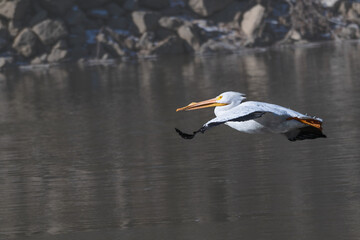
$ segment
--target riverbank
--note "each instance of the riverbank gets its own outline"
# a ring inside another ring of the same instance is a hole
[[[35,1],[31,0],[15,0],[0,2],[0,69],[22,65],[38,65],[55,64],[67,61],[91,62],[144,58],[164,55],[229,53],[241,51],[247,48],[297,44],[329,40],[337,41],[360,38],[360,2],[354,1],[334,0],[310,1],[306,0],[296,1],[288,0],[266,1],[247,1],[225,0],[221,1],[201,0],[68,0],[64,1],[48,0]]]

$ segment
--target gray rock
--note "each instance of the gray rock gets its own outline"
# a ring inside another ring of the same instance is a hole
[[[34,26],[32,29],[38,36],[42,43],[46,45],[51,45],[63,38],[68,34],[67,30],[64,24],[60,21],[47,19]]]
[[[139,40],[137,47],[137,48],[142,49],[143,49],[147,50],[152,48],[154,44],[155,36],[156,35],[152,32],[145,32],[141,37]]]
[[[50,63],[59,62],[66,60],[68,58],[69,52],[68,50],[61,49],[57,48],[53,48],[50,53],[47,57],[47,61]]]
[[[169,6],[169,0],[139,0],[139,2],[140,6],[148,8],[157,10],[165,8]]]
[[[353,2],[352,4],[352,8],[359,16],[360,14],[360,2]]]
[[[29,8],[29,0],[15,0],[11,1],[7,0],[2,0],[0,3],[0,15],[8,19],[13,19],[18,20],[22,19],[25,15]]]
[[[6,23],[0,19],[0,38],[7,39],[9,38],[9,33],[8,28]]]
[[[93,8],[95,9],[91,9],[87,11],[87,15],[89,18],[98,19],[103,19],[105,20],[109,18],[110,16],[109,12],[106,9],[102,8]]]
[[[37,12],[30,20],[28,25],[32,27],[33,26],[44,20],[48,17],[48,15],[47,11],[43,10],[41,10]]]
[[[198,14],[205,17],[212,15],[214,13],[223,9],[234,0],[189,0],[188,4],[191,9]]]
[[[10,36],[15,37],[17,36],[20,31],[23,27],[23,23],[22,25],[21,21],[17,20],[11,20],[8,25],[8,29]]]
[[[86,15],[79,9],[74,10],[68,11],[67,16],[66,14],[65,20],[68,25],[74,26],[82,24],[87,21]]]
[[[236,1],[231,3],[222,10],[212,15],[211,18],[214,21],[220,23],[228,23],[234,20],[234,19],[237,14],[242,14],[240,13],[245,12],[248,4],[245,2],[238,2]]]
[[[81,25],[77,25],[70,27],[70,33],[67,38],[69,46],[72,48],[79,48],[83,47],[86,43],[86,32],[83,26]]]
[[[50,13],[56,16],[61,16],[65,15],[70,8],[74,5],[75,1],[76,0],[60,0],[62,1],[56,0],[40,0],[40,3],[43,8]]]
[[[111,1],[112,0],[76,0],[76,3],[83,9],[88,9],[100,7]]]
[[[359,39],[360,37],[360,32],[359,27],[358,25],[353,23],[354,24],[349,24],[348,26],[341,28],[340,32],[338,33],[338,37],[342,38],[343,39]]]
[[[129,36],[131,37],[126,37],[128,38],[124,39],[123,44],[125,47],[131,50],[136,50],[137,46],[137,41],[133,38],[135,37]]]
[[[115,17],[119,17],[124,15],[125,14],[125,10],[121,8],[118,4],[112,2],[112,3],[107,4],[105,7],[105,8],[109,13],[111,16]]]
[[[53,48],[62,49],[67,49],[68,47],[67,41],[64,39],[62,39],[58,41],[53,47]]]
[[[10,66],[12,66],[12,63],[7,59],[9,58],[1,57],[0,58],[0,71],[1,71]]]
[[[179,37],[186,41],[186,43],[190,46],[192,50],[197,51],[200,49],[202,42],[200,35],[199,29],[194,25],[192,24],[186,24],[182,26],[177,30]]]
[[[360,24],[360,20],[359,16],[355,10],[353,9],[349,9],[349,11],[347,13],[347,20],[349,20],[351,22],[358,24]]]
[[[184,22],[181,18],[177,17],[161,17],[158,22],[161,27],[171,30],[177,30]]]
[[[143,33],[147,31],[152,31],[156,29],[158,25],[158,21],[160,17],[160,14],[156,12],[150,11],[135,11],[133,12],[132,13],[132,19],[138,29],[140,33]]]
[[[117,37],[112,35],[116,34],[110,29],[106,29],[101,31],[100,31],[98,35],[96,37],[97,43],[101,44],[100,46],[108,53],[112,55],[114,58],[124,56],[126,55],[126,52],[121,47],[119,44],[114,38],[116,38]],[[105,53],[101,52],[100,54],[96,54],[100,56],[99,57],[103,55]]]
[[[121,17],[117,18],[111,18],[108,22],[108,26],[112,28],[113,29],[128,29],[129,23],[129,19],[126,17]]]
[[[32,59],[30,63],[33,65],[35,65],[47,63],[47,60],[48,54],[45,53],[39,56],[36,56],[36,57]]]
[[[124,9],[128,11],[134,11],[138,9],[139,7],[139,5],[138,0],[126,0],[123,6]]]
[[[174,31],[170,30],[161,27],[157,29],[155,33],[156,37],[156,40],[163,40],[173,35],[176,35]]]
[[[15,39],[12,46],[19,53],[25,57],[30,57],[36,54],[39,42],[38,38],[34,32],[29,28],[24,28],[18,35]]]
[[[2,37],[0,35],[0,51],[1,51],[6,47],[9,45],[9,42],[8,38]]]
[[[176,36],[171,36],[160,42],[149,51],[150,55],[164,55],[177,54],[181,54],[185,52],[184,43],[184,41],[180,38]]]
[[[265,8],[262,5],[258,4],[257,5],[251,8],[251,9],[244,13],[243,19],[241,23],[241,28],[243,32],[247,37],[247,38],[251,40],[255,38],[254,34],[257,29],[260,25],[264,17],[265,12]]]

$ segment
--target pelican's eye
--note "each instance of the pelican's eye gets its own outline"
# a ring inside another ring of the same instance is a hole
[[[217,99],[217,101],[222,99],[223,96],[218,96],[220,97],[217,97],[216,101]]]

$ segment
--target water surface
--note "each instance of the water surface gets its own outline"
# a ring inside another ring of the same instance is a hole
[[[0,75],[0,239],[272,239],[360,239],[360,80],[360,45],[356,43],[330,44],[300,48],[274,49],[268,51],[225,56],[168,58],[151,61],[118,63],[114,66],[93,66],[81,67],[70,65],[32,71],[5,72]],[[175,133],[174,127],[191,132],[213,117],[213,111],[208,109],[176,113],[175,109],[191,102],[208,99],[228,90],[240,91],[247,94],[248,99],[270,102],[323,118],[326,139],[291,142],[280,135],[249,135],[237,132],[226,126],[216,127],[190,141],[182,139]]]

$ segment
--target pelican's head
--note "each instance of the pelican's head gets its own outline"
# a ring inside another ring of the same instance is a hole
[[[207,100],[199,102],[193,102],[186,106],[181,108],[179,108],[175,111],[180,111],[184,110],[186,111],[204,108],[211,107],[221,107],[228,106],[225,108],[231,108],[239,104],[246,99],[245,94],[240,93],[236,92],[229,91],[221,94],[214,98]]]

